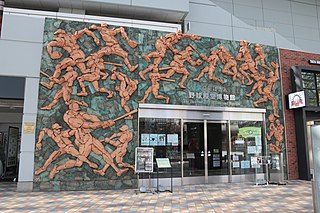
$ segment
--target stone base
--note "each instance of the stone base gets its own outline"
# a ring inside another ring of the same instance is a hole
[[[33,191],[33,182],[31,181],[26,181],[20,182],[20,180],[17,184],[17,191],[20,192],[29,192]]]

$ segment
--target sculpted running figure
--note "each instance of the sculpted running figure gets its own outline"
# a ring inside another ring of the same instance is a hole
[[[106,138],[101,142],[106,142],[112,145],[113,146],[117,148],[112,152],[111,157],[115,159],[117,163],[120,168],[129,168],[135,171],[135,170],[134,166],[128,163],[123,162],[123,159],[127,152],[128,145],[131,140],[132,142],[133,136],[133,134],[129,129],[127,125],[123,125],[120,129],[121,132],[113,134],[110,138]],[[99,172],[103,176],[110,165],[106,164],[101,170],[97,170],[96,173],[98,173]],[[113,140],[114,138],[118,138],[117,140]]]
[[[58,36],[52,40],[47,46],[47,51],[49,55],[52,59],[58,59],[62,57],[62,53],[57,51],[53,51],[53,47],[57,47],[61,48],[69,53],[69,57],[64,59],[56,65],[54,73],[51,78],[58,78],[60,75],[62,70],[70,66],[77,66],[81,72],[85,71],[86,67],[84,63],[85,57],[85,53],[82,51],[77,43],[78,39],[85,34],[93,38],[95,43],[99,46],[100,42],[99,39],[95,36],[93,32],[86,28],[79,31],[77,31],[73,34],[67,34],[64,30],[58,29],[54,34]]]
[[[153,93],[155,98],[158,99],[162,100],[166,100],[166,103],[169,103],[170,98],[165,96],[159,95],[159,87],[160,89],[159,81],[162,80],[168,81],[170,79],[165,79],[163,75],[165,74],[160,74],[158,71],[154,70],[153,71],[153,72],[149,74],[149,77],[151,81],[151,86],[147,89],[143,98],[140,102],[141,103],[145,103],[146,100],[151,92]],[[171,80],[169,81],[173,81],[175,80]]]
[[[129,106],[126,104],[130,99],[132,95],[137,89],[138,85],[138,81],[137,80],[128,78],[127,75],[124,74],[120,72],[115,71],[116,68],[115,67],[112,71],[111,80],[116,80],[116,79],[120,81],[120,85],[117,85],[115,88],[116,91],[118,91],[119,95],[121,98],[121,106],[127,113],[131,111],[130,110]],[[127,119],[131,119],[134,117],[131,115],[127,117],[125,118]]]
[[[59,79],[53,78],[51,82],[54,82],[63,86],[62,87],[59,91],[58,90],[54,96],[53,101],[49,104],[46,106],[40,108],[43,110],[51,110],[53,106],[54,106],[58,103],[60,98],[63,98],[65,104],[68,105],[70,104],[70,98],[72,91],[72,87],[75,80],[76,78],[77,80],[78,73],[70,66],[66,68],[66,73],[64,76]],[[44,82],[39,83],[49,89],[51,89],[52,88],[51,84]]]
[[[247,41],[241,40],[240,43],[240,47],[238,55],[236,56],[236,60],[242,61],[243,62],[240,66],[239,71],[242,75],[246,77],[248,81],[246,85],[250,85],[254,82],[250,79],[248,72],[247,74],[246,70],[250,70],[253,75],[256,71],[257,72],[255,68],[255,63],[253,60],[248,47],[249,43]]]
[[[93,25],[88,28],[91,30],[98,30],[101,35],[102,38],[105,42],[105,47],[102,48],[98,51],[105,55],[113,55],[111,54],[117,55],[123,58],[125,65],[128,67],[129,71],[133,72],[138,66],[139,65],[132,66],[129,61],[128,57],[128,53],[124,50],[123,50],[115,36],[120,33],[122,37],[126,40],[130,47],[135,48],[136,48],[138,44],[134,41],[129,39],[123,27],[109,29],[107,23],[101,23],[101,25],[99,26]]]
[[[217,53],[219,58],[224,66],[223,70],[222,68],[222,73],[229,76],[233,76],[232,80],[234,81],[238,78],[243,84],[244,82],[244,78],[238,73],[237,68],[237,64],[236,60],[232,57],[229,51],[223,46],[219,46],[218,51]],[[232,72],[230,70],[231,68]]]
[[[267,79],[265,77],[264,71],[259,71],[261,72],[257,72],[253,74],[251,74],[251,77],[256,81],[253,86],[251,90],[247,95],[246,93],[246,96],[251,97],[253,93],[257,90],[258,92],[258,94],[263,95],[264,93],[262,87],[263,89],[264,83],[265,82],[267,82]]]
[[[158,72],[158,69],[159,65],[165,56],[166,53],[169,48],[176,55],[179,51],[172,46],[177,43],[182,39],[184,38],[188,38],[192,40],[197,40],[201,39],[201,37],[190,34],[184,34],[180,31],[175,32],[177,33],[170,33],[164,36],[162,36],[158,39],[156,40],[155,45],[156,51],[152,52],[148,54],[143,54],[142,56],[147,62],[151,62],[151,58],[153,58],[153,63],[148,66],[145,70],[139,72],[139,74],[142,80],[146,80],[144,76],[146,74],[154,69]]]
[[[272,114],[268,117],[270,123],[269,128],[270,133],[266,135],[268,141],[270,141],[273,136],[275,139],[275,144],[269,144],[270,150],[272,152],[280,152],[282,151],[280,145],[283,142],[284,138],[284,126],[281,124],[279,119],[275,120],[273,114]],[[274,125],[274,120],[276,123],[276,125]]]
[[[255,44],[255,46],[254,50],[257,55],[255,59],[255,69],[258,69],[258,62],[260,62],[260,65],[264,68],[268,70],[269,72],[273,72],[265,63],[265,54],[261,45],[259,44]]]
[[[49,165],[60,156],[66,153],[71,155],[77,158],[75,161],[74,159],[71,165],[73,167],[76,165],[82,164],[83,162],[87,163],[90,167],[94,168],[98,168],[98,166],[87,159],[87,156],[80,154],[78,150],[74,147],[70,138],[73,134],[72,131],[74,130],[69,130],[61,131],[61,126],[57,123],[56,123],[52,125],[52,129],[44,128],[40,131],[38,140],[36,144],[37,149],[41,151],[42,145],[42,141],[46,133],[57,145],[58,145],[59,149],[52,152],[47,160],[42,167],[35,171],[35,174],[38,175],[46,170]]]
[[[188,62],[189,63],[193,66],[198,66],[202,64],[202,62],[199,58],[196,62],[192,58],[193,49],[191,46],[187,46],[184,50],[174,55],[173,60],[171,61],[169,69],[166,74],[163,75],[164,77],[168,79],[174,75],[175,73],[180,74],[184,75],[183,76],[181,80],[178,84],[178,85],[181,89],[185,89],[184,83],[187,79],[190,74],[188,70],[185,68],[184,63],[184,62]]]
[[[215,50],[211,51],[211,53],[209,57],[207,57],[203,54],[199,53],[194,47],[194,50],[198,53],[200,57],[208,63],[208,66],[203,69],[202,70],[198,76],[192,80],[199,81],[203,77],[205,73],[208,73],[208,76],[210,80],[216,81],[222,84],[225,82],[223,80],[218,78],[214,75],[214,70],[215,72],[216,65],[219,60],[219,58],[218,54],[219,50]]]
[[[87,60],[87,69],[83,72],[81,76],[78,77],[79,86],[81,87],[81,92],[76,95],[81,96],[87,96],[86,88],[84,83],[85,81],[90,82],[91,82],[96,92],[108,93],[108,94],[107,98],[111,98],[113,94],[114,93],[110,90],[105,89],[107,88],[100,88],[99,85],[99,79],[106,80],[108,76],[108,74],[102,71],[105,70],[104,61],[102,58],[103,54],[102,55],[99,51],[97,52],[92,54],[85,59],[86,62]]]
[[[266,102],[269,100],[272,102],[273,112],[274,110],[274,116],[279,117],[280,117],[277,111],[278,104],[276,99],[272,93],[277,81],[280,79],[279,74],[279,65],[275,62],[271,62],[271,66],[275,69],[275,72],[269,72],[269,76],[267,79],[267,84],[263,89],[263,97],[253,103],[254,105],[254,106],[258,107],[258,104]]]

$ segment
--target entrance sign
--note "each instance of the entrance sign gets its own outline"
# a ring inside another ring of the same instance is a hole
[[[306,106],[305,99],[305,95],[304,91],[300,91],[298,92],[293,93],[289,94],[288,93],[289,109],[292,109],[304,107]]]
[[[171,168],[171,164],[170,163],[169,158],[156,158],[156,161],[158,168]]]
[[[153,172],[153,148],[140,147],[136,147],[135,152],[135,172],[140,173],[148,173]]]

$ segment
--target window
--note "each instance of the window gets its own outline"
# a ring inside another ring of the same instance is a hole
[[[305,92],[307,100],[308,100],[308,106],[310,106],[319,107],[320,105],[320,73],[312,72],[302,71],[301,76],[302,74],[302,78],[303,88]]]
[[[173,119],[151,118],[139,118],[139,129],[140,141],[139,145],[143,147],[154,147],[154,158],[163,158],[169,158],[172,166],[173,177],[181,177],[181,119]],[[161,178],[166,177],[170,177],[170,173],[169,171],[166,173],[161,175]],[[154,163],[156,160],[154,159]]]

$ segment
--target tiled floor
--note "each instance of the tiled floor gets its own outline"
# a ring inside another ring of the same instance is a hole
[[[163,192],[158,194],[148,193],[140,193],[136,194],[134,190],[91,191],[43,192],[25,192],[27,193],[16,192],[16,183],[0,183],[0,212],[86,212],[191,212],[294,212],[313,212],[312,195],[312,189],[311,182],[307,181],[289,181],[287,185],[280,185],[258,186],[247,184],[224,184],[196,185],[180,187],[174,189],[173,193],[167,192]]]

